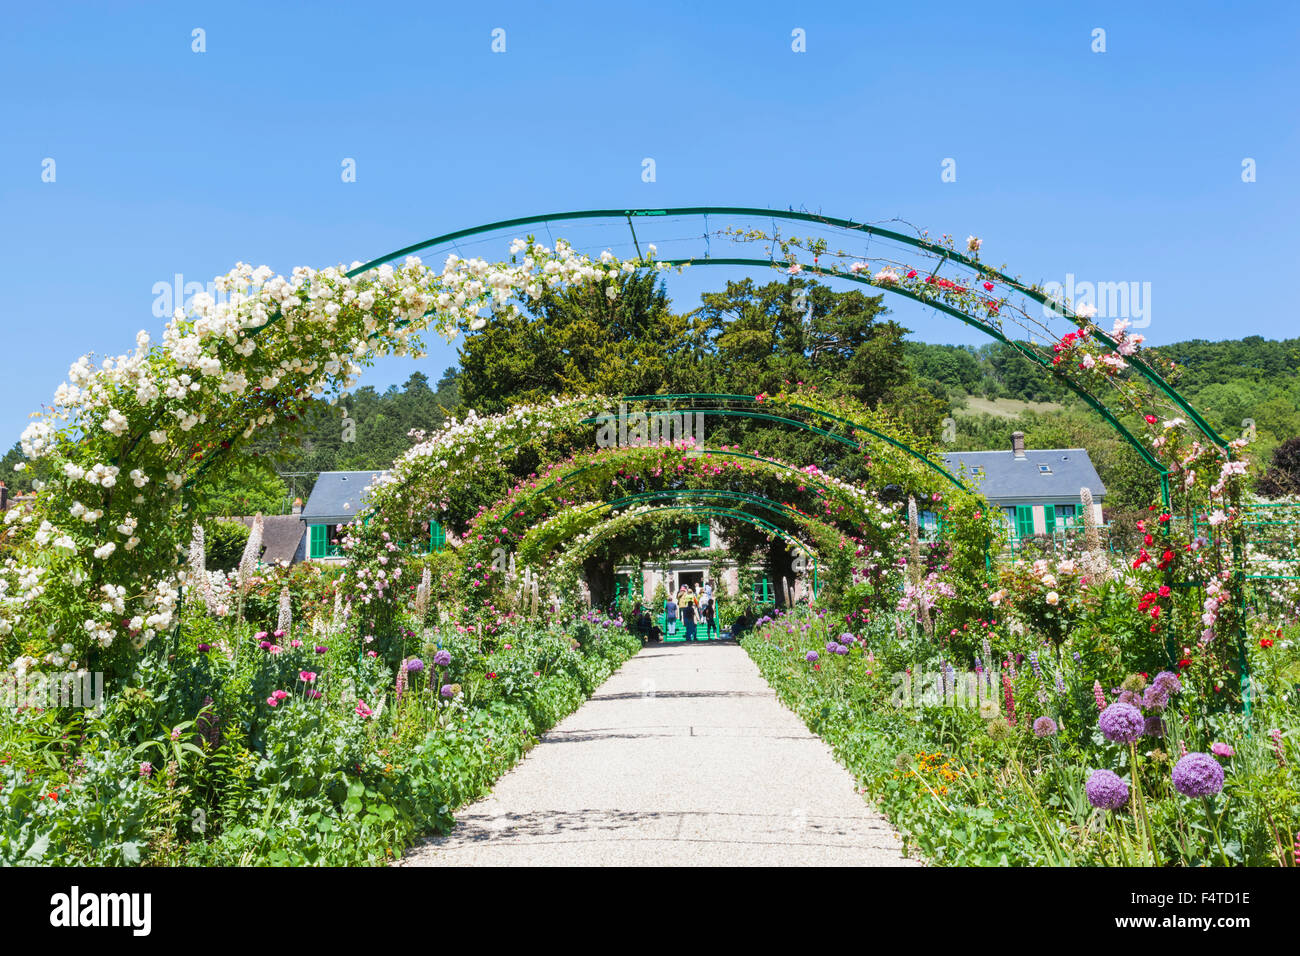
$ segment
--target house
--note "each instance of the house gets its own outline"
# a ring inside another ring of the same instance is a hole
[[[344,557],[338,541],[338,528],[352,522],[368,505],[367,487],[389,473],[385,471],[335,471],[320,472],[299,518],[305,527],[306,559],[318,561],[341,561]],[[428,540],[419,542],[416,546],[419,551],[439,551],[447,544],[447,537],[438,521],[430,520],[426,524]]]
[[[662,585],[667,593],[676,594],[680,587],[708,584],[726,589],[727,593],[735,594],[739,590],[740,568],[734,560],[726,559],[721,562],[721,581],[714,578],[712,569],[715,565],[712,552],[725,551],[728,544],[715,525],[708,521],[695,524],[684,530],[674,555],[661,562],[647,561],[641,566],[639,575],[635,565],[625,564],[615,567],[615,600],[630,596],[650,600]],[[784,598],[778,601],[777,589],[779,578],[775,578],[769,568],[757,563],[750,568],[754,573],[752,596],[761,608],[784,602]],[[794,589],[793,597],[797,602],[808,596],[813,575],[797,573],[789,583]]]
[[[300,514],[303,506],[301,499],[295,499],[292,513],[288,515],[263,515],[263,545],[259,560],[268,564],[293,565],[307,558],[305,526]],[[251,529],[254,519],[250,516],[240,516],[229,519],[243,524]]]
[[[1093,497],[1093,516],[1099,525],[1103,523],[1101,503],[1106,490],[1086,450],[1079,448],[1026,450],[1023,433],[1016,431],[1009,449],[947,453],[942,456],[949,471],[966,485],[977,490],[1006,516],[1012,540],[1017,541],[1037,535],[1051,535],[1083,523],[1080,489],[1089,488]]]

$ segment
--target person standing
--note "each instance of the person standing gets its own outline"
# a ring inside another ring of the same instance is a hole
[[[703,611],[703,616],[705,623],[705,636],[707,640],[716,633],[716,612],[715,601],[711,595],[706,595],[704,600]]]
[[[678,615],[678,604],[674,601],[673,597],[670,593],[666,598],[665,609],[665,626],[667,635],[674,635],[676,631]]]
[[[686,642],[693,642],[697,640],[696,633],[697,608],[695,604],[693,595],[689,591],[682,597],[681,613],[685,626]]]

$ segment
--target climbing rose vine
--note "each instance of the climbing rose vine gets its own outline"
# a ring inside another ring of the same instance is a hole
[[[616,296],[618,275],[653,263],[620,260],[607,252],[595,259],[577,253],[562,240],[552,249],[531,240],[514,240],[506,263],[449,256],[440,271],[411,256],[399,266],[385,264],[354,276],[341,266],[324,269],[297,268],[287,277],[241,263],[216,281],[218,296],[196,295],[188,314],[177,311],[156,344],[145,331],[138,334],[133,352],[96,361],[87,355],[72,365],[67,381],[20,438],[26,465],[40,468],[32,505],[7,511],[0,533],[0,638],[5,656],[22,669],[38,662],[70,670],[126,664],[144,644],[173,625],[183,579],[179,560],[192,531],[185,512],[236,463],[255,434],[298,418],[311,400],[350,387],[363,368],[382,355],[420,355],[421,333],[430,328],[447,338],[485,324],[485,309],[505,310],[562,285],[593,284]]]

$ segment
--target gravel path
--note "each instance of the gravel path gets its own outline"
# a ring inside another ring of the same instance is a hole
[[[836,762],[829,748],[779,702],[743,649],[733,643],[649,646],[615,673],[586,704],[548,733],[525,759],[498,782],[492,795],[464,809],[453,832],[414,847],[397,865],[544,865],[858,865],[893,866],[920,865],[901,856],[897,834],[855,791],[853,777]]]

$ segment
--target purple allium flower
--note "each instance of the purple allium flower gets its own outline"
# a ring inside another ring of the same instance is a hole
[[[819,659],[818,652],[809,650],[805,656],[805,660],[810,663],[815,662]]]
[[[1216,756],[1226,758],[1230,758],[1235,756],[1235,749],[1231,746],[1225,743],[1220,742],[1216,742],[1211,745],[1211,752]]]
[[[454,696],[454,691],[452,685],[446,684],[441,687],[440,692],[441,696],[445,698],[450,698]]]
[[[835,653],[842,655],[847,655],[850,651],[849,647],[841,644],[837,646]]]
[[[855,639],[853,634],[845,632],[839,636],[839,641],[844,644],[849,644],[853,643]]]
[[[1158,716],[1148,716],[1144,722],[1144,735],[1155,738],[1162,738],[1165,734],[1165,724],[1163,719]]]
[[[409,659],[406,665],[406,670],[409,672],[419,672],[423,670],[424,664],[422,660],[417,657]]]
[[[1033,726],[1033,733],[1040,738],[1055,736],[1058,731],[1057,723],[1051,718],[1047,716],[1041,716],[1034,721]]]
[[[1118,696],[1118,702],[1135,707],[1141,707],[1143,702],[1141,695],[1135,691],[1129,690],[1121,690]]]
[[[1088,800],[1095,807],[1108,810],[1117,810],[1125,805],[1129,798],[1129,787],[1120,777],[1110,770],[1101,769],[1093,772],[1085,784],[1085,789]]]
[[[1170,696],[1181,692],[1183,688],[1179,677],[1174,672],[1166,671],[1161,671],[1156,676],[1152,682],[1153,686],[1160,687],[1165,694]]]
[[[1222,766],[1210,754],[1193,752],[1181,758],[1174,767],[1172,773],[1172,782],[1177,791],[1187,797],[1207,797],[1219,793],[1222,789],[1225,775]]]
[[[831,654],[838,653],[839,645],[835,641],[831,641],[826,644],[826,651]]]
[[[448,650],[438,650],[433,657],[433,664],[436,666],[448,666],[451,662],[451,656]]]
[[[1154,683],[1146,688],[1142,700],[1142,707],[1149,710],[1162,710],[1169,704],[1169,695],[1164,684]]]
[[[1145,723],[1139,708],[1127,703],[1117,702],[1106,707],[1100,714],[1098,724],[1106,740],[1115,743],[1134,743],[1144,735]]]

